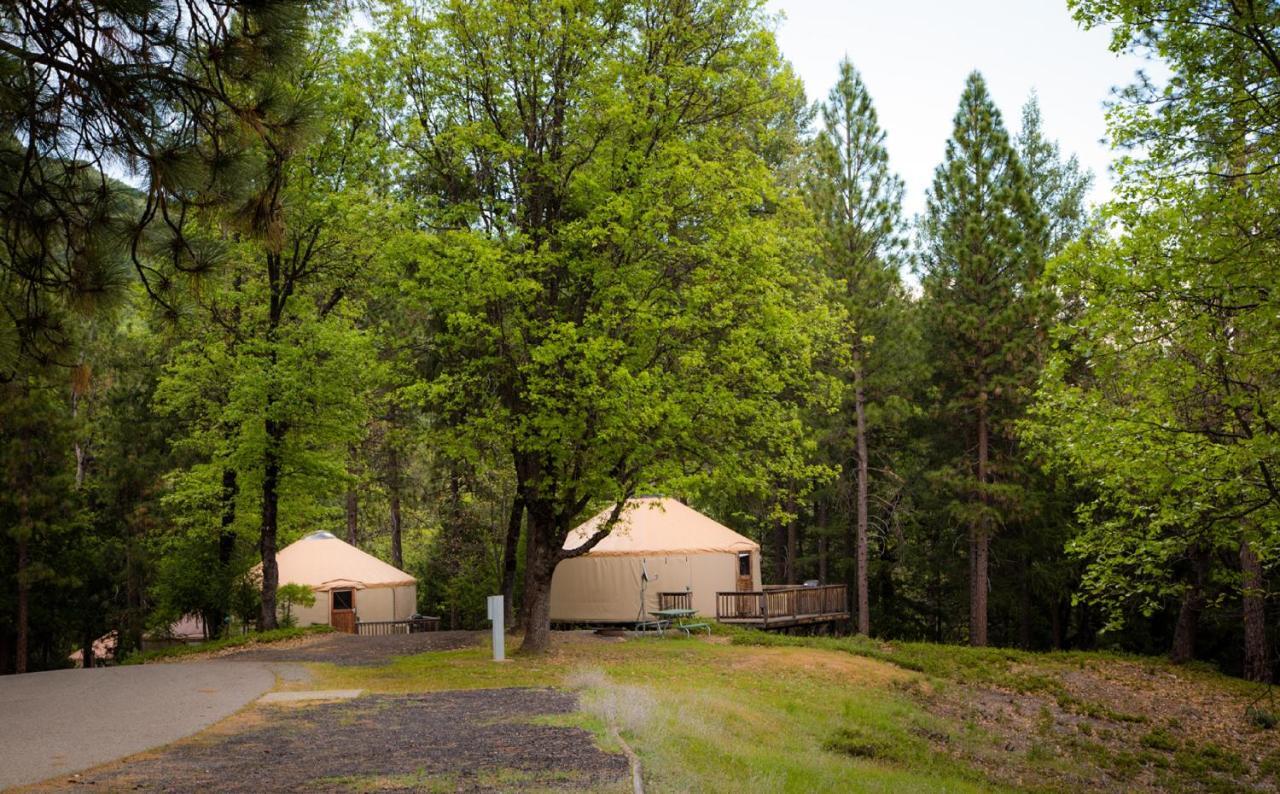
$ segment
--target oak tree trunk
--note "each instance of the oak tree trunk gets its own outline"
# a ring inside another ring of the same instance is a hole
[[[1242,589],[1244,640],[1244,659],[1243,674],[1247,680],[1265,682],[1270,680],[1270,672],[1267,655],[1263,571],[1261,564],[1250,543],[1246,540],[1241,542],[1239,552],[1240,563],[1243,576]]]
[[[504,618],[507,626],[513,626],[515,581],[518,567],[518,552],[524,509],[521,497],[518,492],[512,501],[504,545],[501,593],[504,599]]]
[[[553,540],[557,535],[554,526],[555,509],[545,505],[536,505],[526,502],[530,551],[526,573],[524,639],[520,649],[521,654],[540,654],[550,649],[550,595],[552,576],[559,559],[560,549],[554,547]]]
[[[1205,604],[1205,595],[1204,591],[1209,565],[1209,552],[1197,544],[1191,550],[1192,572],[1184,594],[1176,625],[1170,656],[1172,662],[1179,664],[1191,661],[1194,657],[1199,620]]]

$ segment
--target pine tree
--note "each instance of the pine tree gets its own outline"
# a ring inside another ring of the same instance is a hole
[[[1058,143],[1045,137],[1038,98],[1034,91],[1022,108],[1021,127],[1015,142],[1019,158],[1027,174],[1032,203],[1045,214],[1043,246],[1046,257],[1056,255],[1070,242],[1078,237],[1084,229],[1086,218],[1085,200],[1093,179],[1091,173],[1082,169],[1075,154],[1063,159]]]
[[[234,85],[250,76],[267,74],[302,51],[300,31],[315,3],[296,0],[253,2],[186,3],[181,0],[53,0],[43,3],[0,3],[0,310],[0,378],[9,378],[32,361],[63,360],[74,335],[67,312],[87,312],[121,293],[129,282],[140,282],[152,297],[173,310],[178,297],[173,289],[181,276],[207,273],[217,262],[186,234],[191,205],[208,206],[241,194],[247,161],[240,141],[246,129],[270,125],[261,105],[236,92]],[[122,170],[146,187],[139,191],[107,176]]]
[[[987,645],[988,565],[991,537],[1009,513],[1017,511],[1020,494],[1012,476],[1017,464],[1011,425],[1035,379],[1044,339],[1045,302],[1035,286],[1043,266],[1045,219],[1032,200],[1030,182],[980,74],[974,72],[967,80],[943,162],[936,171],[923,224],[922,281],[928,306],[926,321],[943,403],[940,409],[950,422],[965,428],[965,455],[950,468],[955,497],[949,511],[969,532],[970,643]]]
[[[900,384],[901,343],[912,327],[905,317],[906,300],[899,271],[903,253],[902,182],[889,168],[884,132],[880,127],[869,93],[850,60],[840,63],[840,77],[820,109],[822,128],[814,140],[805,182],[805,197],[822,233],[822,264],[841,290],[840,301],[850,318],[845,340],[852,365],[848,391],[852,403],[855,519],[850,547],[854,560],[853,597],[859,633],[870,632],[868,587],[869,441],[868,402],[883,403]],[[841,464],[848,458],[843,440],[848,431],[842,416],[834,435],[835,456]]]

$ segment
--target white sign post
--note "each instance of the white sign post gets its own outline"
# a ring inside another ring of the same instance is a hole
[[[505,661],[505,655],[504,598],[501,594],[487,597],[488,618],[492,623],[492,633],[493,655],[494,661]]]

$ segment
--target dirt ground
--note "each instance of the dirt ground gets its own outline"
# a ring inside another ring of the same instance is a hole
[[[1024,691],[952,684],[943,691],[922,696],[925,706],[935,713],[984,730],[1001,739],[1004,753],[1036,758],[1039,764],[1016,764],[1000,754],[972,754],[944,737],[937,737],[939,747],[981,767],[992,778],[1013,785],[1075,790],[1150,792],[1227,792],[1276,791],[1280,778],[1280,736],[1253,723],[1246,713],[1251,695],[1206,688],[1191,675],[1130,662],[1111,661],[1103,665],[1088,665],[1063,670],[1053,677],[1060,685],[1047,690]]]
[[[476,645],[486,636],[487,632],[457,631],[440,631],[384,636],[359,636],[342,633],[314,635],[286,642],[230,649],[215,655],[219,658],[260,662],[322,662],[343,665],[379,665],[388,663],[394,657],[433,651],[451,650]]]
[[[547,718],[576,712],[576,696],[555,690],[520,688],[456,691],[398,696],[370,695],[353,700],[300,706],[258,707],[202,735],[50,787],[115,791],[130,790],[159,792],[364,791],[450,791],[581,789],[624,790],[629,770],[625,756],[599,751],[591,734],[580,728],[548,724]]]

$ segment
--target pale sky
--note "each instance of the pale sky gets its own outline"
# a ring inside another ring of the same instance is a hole
[[[1046,135],[1058,141],[1064,153],[1075,153],[1095,178],[1092,200],[1101,201],[1109,196],[1111,152],[1101,140],[1106,134],[1103,104],[1113,86],[1127,84],[1145,62],[1133,56],[1117,57],[1109,51],[1109,32],[1102,30],[1083,31],[1072,18],[1063,0],[768,0],[769,11],[783,14],[777,29],[779,45],[804,82],[809,101],[825,98],[837,75],[839,60],[848,54],[869,89],[885,134],[891,167],[906,181],[904,208],[908,217],[923,211],[925,194],[942,157],[966,75],[975,68],[981,71],[1012,135],[1019,126],[1021,108],[1033,88],[1038,93]]]

